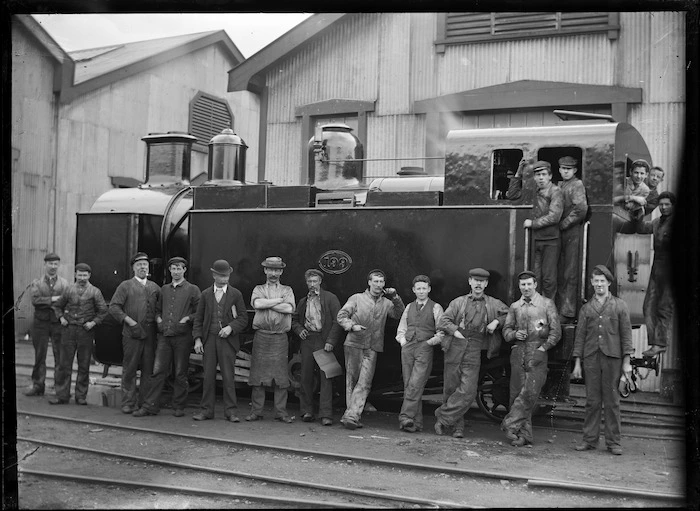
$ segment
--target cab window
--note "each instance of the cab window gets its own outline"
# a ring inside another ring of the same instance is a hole
[[[493,151],[492,156],[491,183],[490,198],[496,200],[502,200],[506,199],[506,193],[508,189],[510,180],[517,170],[520,162],[523,157],[523,151],[520,149],[498,149]]]

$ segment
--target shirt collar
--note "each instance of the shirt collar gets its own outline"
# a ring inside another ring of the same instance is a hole
[[[532,297],[530,302],[529,305],[536,306],[540,306],[542,297],[539,293],[535,292]],[[527,303],[524,298],[525,297],[520,296],[522,297],[517,302],[519,306],[525,306]]]
[[[147,283],[147,279],[148,278],[142,279],[136,276],[133,277],[140,283],[145,286]]]
[[[474,296],[471,292],[468,296],[469,299],[473,301],[485,301],[485,294],[483,294],[479,297]]]
[[[227,291],[227,289],[228,285],[226,283],[222,288],[219,289],[223,290],[224,295]],[[218,288],[214,285],[214,292],[216,292]]]
[[[172,287],[175,288],[181,286],[185,283],[185,281],[184,279],[179,282],[180,283],[175,283],[173,280],[171,283]]]

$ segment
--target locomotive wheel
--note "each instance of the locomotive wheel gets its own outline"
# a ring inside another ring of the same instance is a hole
[[[299,392],[301,388],[301,353],[295,353],[289,361],[288,364],[288,375],[292,389]],[[320,379],[318,374],[314,371],[313,384],[314,394],[320,391]]]
[[[509,411],[508,402],[509,383],[507,378],[504,375],[496,380],[492,374],[488,372],[484,372],[479,383],[477,391],[477,403],[480,410],[490,419],[495,422],[500,422]],[[502,386],[505,385],[505,390]]]

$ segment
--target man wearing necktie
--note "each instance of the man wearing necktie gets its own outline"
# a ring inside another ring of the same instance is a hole
[[[501,346],[501,332],[508,310],[507,306],[501,301],[485,294],[490,274],[486,269],[474,268],[469,271],[470,293],[452,300],[438,324],[438,330],[448,335],[443,343],[444,356],[444,382],[443,403],[435,412],[436,417],[435,432],[441,436],[446,428],[454,428],[453,437],[464,438],[464,416],[476,399],[481,361],[482,351],[487,351],[487,358],[492,358],[498,354]]]
[[[503,329],[503,335],[506,342],[514,344],[511,350],[510,410],[501,423],[501,427],[513,446],[519,447],[533,442],[531,418],[548,371],[547,365],[548,361],[547,351],[555,346],[562,336],[559,317],[553,301],[541,295],[536,291],[537,281],[535,274],[530,271],[523,271],[518,275],[519,287],[522,297],[510,306]]]
[[[33,280],[30,286],[31,301],[34,308],[34,316],[31,335],[35,353],[35,360],[32,375],[32,386],[24,395],[29,396],[42,396],[45,390],[46,358],[50,338],[54,357],[54,367],[59,368],[61,356],[61,328],[55,307],[63,292],[68,287],[69,282],[57,274],[60,263],[60,257],[54,253],[49,253],[44,258],[44,274],[42,278]]]
[[[327,378],[316,362],[312,352],[322,349],[331,353],[339,341],[341,329],[336,320],[340,307],[339,301],[336,295],[321,288],[323,273],[316,269],[310,269],[305,272],[305,279],[309,291],[307,296],[301,298],[292,317],[292,329],[301,339],[300,351],[301,357],[301,381],[300,410],[302,421],[307,422],[312,422],[316,419],[313,410],[313,380],[314,372],[319,373],[320,385],[319,414],[324,426],[332,426],[332,380]]]
[[[195,312],[193,327],[194,347],[195,353],[203,355],[203,389],[199,412],[193,415],[193,419],[198,421],[212,419],[214,415],[216,386],[216,368],[218,363],[222,376],[225,420],[235,423],[240,421],[237,412],[237,400],[235,388],[235,365],[236,355],[240,347],[239,335],[247,326],[248,318],[244,300],[240,291],[229,284],[229,277],[233,270],[227,261],[222,259],[215,261],[211,268],[214,285],[203,291]]]

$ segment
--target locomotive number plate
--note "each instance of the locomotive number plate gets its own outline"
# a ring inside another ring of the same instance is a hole
[[[321,269],[327,273],[332,274],[341,274],[349,270],[352,264],[352,259],[348,254],[340,250],[330,250],[321,255],[318,261],[318,264]]]

